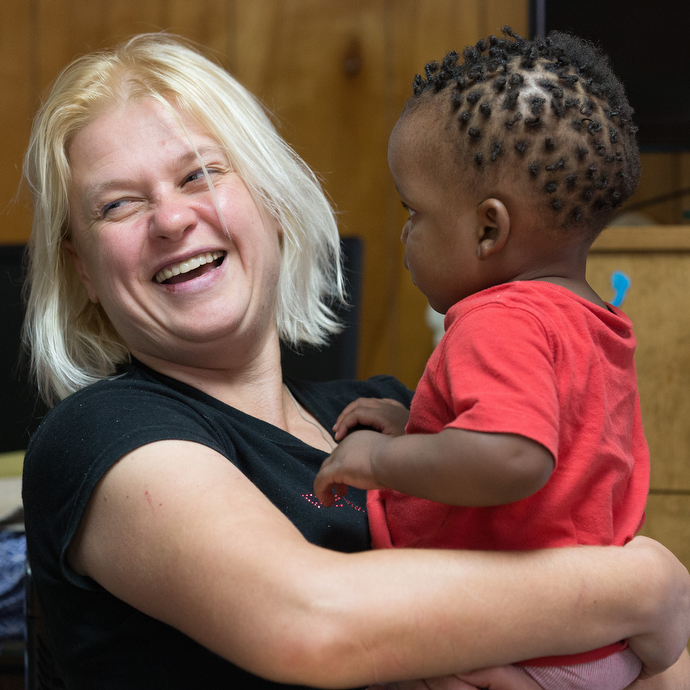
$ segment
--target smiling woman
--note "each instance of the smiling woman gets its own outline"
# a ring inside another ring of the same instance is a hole
[[[277,688],[276,683],[347,688],[378,682],[434,677],[551,654],[576,653],[627,637],[653,672],[673,664],[687,638],[690,615],[690,578],[669,552],[650,540],[634,540],[624,548],[563,549],[524,554],[420,550],[370,551],[364,492],[353,491],[329,511],[312,494],[315,474],[335,445],[332,429],[341,411],[359,397],[393,399],[408,405],[412,393],[390,377],[311,384],[283,378],[279,342],[320,344],[339,327],[329,305],[343,296],[335,216],[315,178],[276,133],[260,106],[228,73],[176,39],[157,35],[136,37],[112,51],[80,58],[61,75],[36,119],[25,168],[34,198],[29,307],[25,331],[43,396],[55,404],[32,439],[24,463],[23,491],[28,553],[48,634],[68,689]],[[477,681],[500,690],[534,689],[532,681],[514,667]]]
[[[275,335],[277,292],[281,258],[278,225],[274,216],[261,212],[243,180],[218,142],[189,116],[154,98],[140,97],[110,107],[75,135],[66,150],[72,173],[69,190],[70,234],[64,243],[92,303],[100,305],[130,354],[140,361],[168,374],[170,361],[190,366],[207,357],[220,367],[231,369],[236,357],[232,344],[238,332],[250,330],[263,342]],[[173,281],[157,279],[168,270]],[[131,145],[121,147],[126,136]]]
[[[227,231],[225,216],[217,212],[218,200],[208,183],[234,172],[235,184],[244,185],[264,222],[275,223],[280,233],[281,266],[275,307],[280,339],[291,345],[320,345],[340,327],[329,305],[344,298],[339,252],[339,238],[333,213],[313,173],[278,135],[263,109],[228,73],[195,51],[166,36],[160,35],[134,38],[113,52],[97,53],[80,58],[58,77],[50,97],[37,116],[24,170],[34,194],[34,224],[30,242],[32,275],[25,335],[32,344],[32,362],[43,397],[52,402],[114,372],[117,364],[128,360],[129,352],[100,306],[64,261],[64,250],[76,249],[70,215],[85,225],[116,222],[139,210],[144,199],[125,187],[137,181],[132,170],[116,170],[117,151],[109,160],[106,142],[95,138],[89,140],[103,156],[99,175],[85,183],[75,180],[72,157],[78,154],[77,133],[83,145],[96,129],[116,145],[110,129],[96,123],[108,119],[121,135],[137,133],[122,115],[122,108],[138,108],[143,113],[136,150],[140,164],[147,165],[146,155],[164,155],[146,136],[155,132],[169,157],[167,174],[177,174],[175,189],[204,193],[217,223]],[[167,258],[159,256],[151,275],[200,254],[196,251]],[[216,251],[215,243],[194,249]],[[97,166],[95,149],[90,161]],[[104,118],[93,118],[102,110]]]

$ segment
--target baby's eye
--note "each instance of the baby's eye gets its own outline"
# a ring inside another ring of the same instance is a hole
[[[410,217],[414,216],[416,213],[416,211],[408,206],[404,201],[401,201],[402,207],[406,210]]]

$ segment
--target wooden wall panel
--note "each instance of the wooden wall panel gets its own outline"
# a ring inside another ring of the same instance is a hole
[[[227,17],[229,0],[198,0],[192,3],[175,0],[119,0],[115,3],[104,0],[35,0],[37,9],[34,29],[39,47],[38,74],[39,87],[42,91],[75,56],[112,45],[136,33],[151,32],[166,30],[183,35],[222,52],[227,49]]]
[[[690,279],[690,227],[682,238],[682,229],[678,227],[681,237],[677,238],[677,248],[683,238],[685,249],[672,251],[613,251],[591,253],[588,262],[588,281],[604,299],[612,299],[610,277],[613,271],[624,271],[631,279],[631,285],[622,307],[633,323],[638,343],[636,358],[643,421],[652,459],[651,489],[690,491],[690,398],[687,393],[690,388],[690,311],[680,305],[686,305],[687,286]],[[663,228],[628,228],[634,247],[636,234],[653,243],[654,233],[661,235]],[[626,230],[616,228],[617,237],[624,238]]]
[[[393,271],[385,230],[385,197],[387,181],[386,150],[388,126],[386,118],[386,59],[384,39],[385,5],[384,1],[335,3],[325,0],[293,0],[287,4],[263,0],[249,4],[238,5],[236,15],[236,76],[275,113],[280,131],[309,165],[322,176],[325,188],[338,210],[341,234],[362,236],[365,240],[364,294],[360,348],[361,371],[364,376],[388,370],[388,349],[390,341],[389,305]]]
[[[90,0],[37,0],[35,31],[38,62],[38,87],[42,93],[69,62],[78,55],[111,45],[136,32],[157,30],[159,14],[157,3],[134,0],[123,0],[113,3]]]
[[[0,3],[0,101],[3,105],[0,109],[0,243],[9,244],[22,243],[30,232],[30,215],[28,194],[18,195],[21,173],[22,158],[28,141],[31,119],[35,109],[35,98],[31,88],[33,67],[31,57],[31,0]]]
[[[642,172],[639,186],[636,192],[620,211],[624,214],[629,206],[638,205],[659,197],[684,189],[690,188],[690,153],[683,152],[673,153],[645,153],[641,155]],[[653,223],[675,225],[685,223],[690,223],[690,193],[647,206],[635,211],[648,217]]]
[[[158,0],[159,6],[159,27],[172,33],[182,35],[215,52],[219,60],[226,68],[230,67],[229,58],[232,48],[231,36],[233,18],[234,0],[195,0],[191,2],[187,0]]]
[[[483,17],[484,23],[481,34],[485,36],[492,34],[498,35],[503,26],[508,25],[518,34],[527,37],[529,33],[528,8],[529,6],[528,0],[486,0],[479,5],[483,8],[484,13]]]
[[[646,510],[647,517],[641,533],[660,542],[674,553],[686,568],[690,569],[690,495],[661,495],[652,493],[648,499]]]
[[[680,162],[680,179],[676,181],[677,189],[690,189],[690,152],[679,154]],[[678,207],[680,217],[677,222],[685,224],[690,224],[690,193],[686,193],[678,199]]]
[[[387,137],[411,89],[411,79],[430,59],[442,57],[449,48],[460,49],[508,24],[523,35],[527,34],[527,0],[351,0],[335,3],[329,0],[254,0],[250,3],[231,0],[65,0],[20,0],[0,6],[0,93],[14,106],[1,114],[0,174],[4,183],[0,206],[0,243],[24,241],[29,234],[29,212],[20,204],[7,207],[18,186],[21,156],[27,142],[30,117],[38,104],[40,93],[75,55],[111,44],[135,32],[164,29],[190,37],[216,51],[222,63],[228,67],[276,113],[279,128],[293,146],[324,179],[326,189],[339,209],[342,233],[366,238],[364,297],[361,327],[360,376],[390,372],[414,387],[432,349],[431,334],[425,323],[426,299],[415,289],[402,265],[403,248],[398,239],[405,217],[389,175],[386,159]],[[690,184],[690,154],[646,155],[642,186],[634,201]],[[679,222],[688,198],[648,209],[657,220]]]
[[[393,72],[395,88],[393,97],[391,129],[406,100],[412,93],[412,79],[416,73],[423,73],[425,64],[435,59],[440,61],[449,50],[461,52],[466,46],[475,44],[478,39],[493,34],[499,34],[502,27],[507,24],[517,32],[526,35],[528,30],[528,0],[489,0],[485,2],[458,2],[454,0],[442,0],[432,3],[421,0],[405,0],[391,3],[392,11],[390,24],[392,52],[395,57]],[[407,216],[399,201],[391,179],[387,191],[388,233],[396,255],[396,299],[393,308],[395,335],[391,352],[391,371],[407,385],[414,388],[433,349],[432,334],[426,323],[427,299],[414,287],[402,262],[404,248],[398,239]]]
[[[485,6],[480,3],[461,3],[451,0],[430,3],[418,0],[391,3],[392,13],[389,40],[395,60],[390,64],[393,86],[389,134],[406,100],[412,93],[412,83],[415,73],[424,74],[424,65],[433,60],[441,60],[449,50],[461,51],[465,46],[475,43],[481,35]],[[432,335],[425,322],[427,300],[415,287],[403,265],[404,248],[399,238],[408,214],[402,207],[390,175],[387,190],[387,231],[390,238],[391,253],[395,261],[395,280],[396,298],[390,311],[394,330],[393,346],[390,353],[392,372],[409,387],[415,388],[433,347]]]
[[[603,233],[594,244],[588,263],[588,281],[601,296],[609,300],[614,296],[610,281],[612,271],[622,271],[630,277],[631,284],[621,307],[632,320],[638,342],[636,361],[643,421],[651,457],[650,493],[647,503],[647,520],[642,533],[659,541],[676,554],[686,567],[690,566],[690,407],[687,392],[690,388],[690,313],[686,306],[687,285],[690,278],[690,226],[651,226],[647,227],[611,228]]]

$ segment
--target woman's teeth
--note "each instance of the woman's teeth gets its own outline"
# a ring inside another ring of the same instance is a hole
[[[155,275],[155,279],[159,284],[177,275],[188,273],[208,263],[210,263],[222,257],[225,253],[221,251],[214,251],[200,254],[196,256],[169,267],[164,268]]]

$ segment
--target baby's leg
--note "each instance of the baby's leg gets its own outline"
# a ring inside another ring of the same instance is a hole
[[[551,667],[519,667],[537,682],[545,690],[622,690],[632,683],[638,676],[642,668],[642,662],[631,650],[627,649],[599,660],[587,663],[569,666]]]

